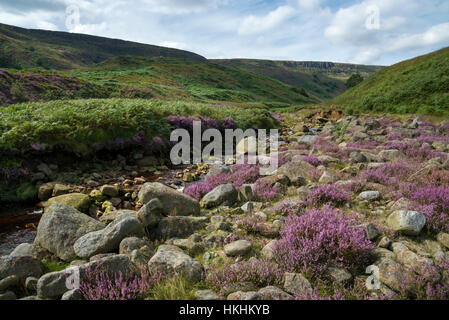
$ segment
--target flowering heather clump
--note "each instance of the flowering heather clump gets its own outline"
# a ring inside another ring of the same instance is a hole
[[[216,291],[222,295],[222,291],[225,286],[234,283],[251,282],[260,287],[279,284],[283,275],[282,269],[276,264],[272,262],[260,259],[253,259],[243,261],[237,264],[231,265],[226,265],[218,269],[213,268],[205,281]]]
[[[356,270],[369,264],[370,252],[375,245],[366,238],[364,229],[359,227],[348,218],[341,213],[325,205],[321,210],[315,209],[308,210],[305,214],[300,216],[294,215],[289,216],[284,227],[280,232],[281,239],[276,244],[274,251],[276,261],[286,270],[292,272],[309,272],[318,278],[324,277],[324,272],[331,262],[335,262],[341,267],[351,270]]]
[[[158,274],[151,274],[146,271],[142,270],[140,274],[120,274],[114,277],[105,272],[92,272],[88,270],[86,273],[86,279],[80,283],[80,290],[85,300],[134,300],[143,299],[145,294],[159,281],[160,277]]]
[[[324,153],[337,153],[341,151],[339,147],[332,142],[322,137],[318,137],[312,145],[312,147],[323,152]]]
[[[331,283],[320,280],[313,286],[315,287],[311,290],[306,290],[299,294],[296,294],[294,298],[296,300],[315,300],[313,301],[322,300],[371,300],[373,299],[368,292],[364,281],[358,281],[348,287],[344,285],[346,284],[335,282]],[[380,297],[381,300],[385,297]]]
[[[423,187],[412,190],[407,197],[418,205],[415,209],[425,215],[427,219],[427,224],[430,229],[436,232],[449,232],[449,187],[444,187],[442,186],[438,187],[426,186],[428,187]]]
[[[302,202],[298,200],[291,199],[287,199],[280,202],[275,206],[274,210],[277,214],[286,215],[298,214],[303,210],[305,206],[304,202]]]
[[[214,187],[210,184],[206,182],[198,182],[187,187],[184,191],[184,193],[198,200],[199,200],[205,195],[211,191],[212,191]]]
[[[415,160],[421,162],[429,160],[436,157],[441,157],[446,158],[443,154],[432,149],[431,147],[427,146],[416,147],[411,145],[407,143],[399,142],[391,142],[384,146],[385,150],[390,149],[396,149],[400,151],[406,155],[410,159]]]
[[[358,151],[361,149],[375,149],[379,144],[378,142],[374,141],[358,141],[356,142],[348,142],[346,146],[346,151],[350,151],[350,152],[354,151]]]
[[[193,121],[201,121],[201,127],[202,131],[209,129],[217,129],[221,131],[228,129],[236,129],[237,127],[235,122],[232,118],[220,119],[214,119],[206,117],[201,117],[197,118],[193,117],[175,116],[168,116],[168,119],[171,125],[176,129],[184,129],[190,132],[193,132]]]
[[[316,167],[322,164],[320,160],[314,155],[309,155],[311,156],[304,156],[299,159],[299,160],[307,162],[312,165]]]
[[[365,184],[359,179],[356,178],[351,180],[347,183],[342,185],[341,188],[347,192],[358,193],[362,192],[364,188]]]
[[[258,165],[242,164],[237,164],[232,167],[232,173],[224,173],[207,177],[205,181],[197,183],[186,188],[183,192],[199,200],[206,194],[212,190],[216,187],[220,185],[227,184],[233,184],[236,189],[240,189],[244,184],[251,183],[255,183],[259,176],[259,169],[260,169]]]
[[[245,231],[250,234],[258,233],[262,231],[264,222],[262,218],[260,216],[254,215],[250,215],[252,216],[247,216],[240,218],[237,219],[236,222],[237,227]]]
[[[401,134],[396,132],[395,133],[391,133],[386,136],[386,139],[389,140],[402,140],[403,138]]]
[[[390,185],[398,182],[408,177],[414,170],[413,165],[409,162],[401,160],[396,161],[387,163],[377,168],[369,169],[363,172],[362,175],[368,182],[378,183],[386,185]]]
[[[331,204],[336,206],[340,206],[350,201],[350,197],[348,193],[339,189],[334,185],[321,185],[309,191],[305,202],[308,207],[310,205],[315,207],[320,206],[326,204]]]
[[[256,181],[253,187],[253,195],[255,196],[255,200],[260,201],[267,202],[275,200],[279,195],[282,190],[279,186],[277,186],[269,184],[263,182],[263,178],[261,178]]]
[[[449,299],[449,258],[445,257],[438,261],[433,265],[422,265],[419,271],[418,270],[410,269],[401,276],[401,288],[399,293],[392,298],[403,299],[428,300],[445,300]]]

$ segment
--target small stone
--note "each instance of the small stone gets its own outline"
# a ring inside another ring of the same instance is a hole
[[[444,246],[449,249],[449,234],[445,233],[439,233],[437,236],[437,238],[438,242],[442,244]]]
[[[359,199],[362,200],[372,201],[380,199],[381,196],[380,195],[379,191],[365,191],[359,194]]]
[[[254,291],[249,291],[245,292],[241,291],[237,291],[232,293],[227,296],[227,300],[234,301],[245,301],[258,300],[262,300],[262,298],[260,294],[258,292]]]
[[[9,291],[2,293],[0,291],[0,300],[4,300],[2,301],[9,300],[16,300],[17,298],[17,297],[14,292],[10,291]]]
[[[109,185],[105,185],[100,188],[101,193],[105,196],[112,197],[117,197],[119,194],[119,189],[117,186]]]
[[[285,292],[277,287],[273,286],[267,286],[267,287],[260,289],[258,292],[261,296],[263,300],[286,300],[294,298],[289,294]]]
[[[8,289],[17,286],[19,283],[19,279],[14,275],[12,275],[0,280],[0,293],[1,291],[5,291]]]

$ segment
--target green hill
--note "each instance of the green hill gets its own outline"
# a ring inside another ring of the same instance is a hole
[[[9,69],[0,71],[0,105],[29,101],[46,101],[66,99],[89,98],[151,98],[169,100],[179,100],[220,104],[233,103],[263,103],[275,107],[282,107],[294,104],[306,104],[319,102],[318,100],[308,96],[292,87],[275,79],[232,67],[225,67],[214,63],[193,61],[189,59],[167,58],[150,58],[130,56],[112,57],[101,63],[88,67],[64,71],[48,71],[36,69],[15,70]]]
[[[3,24],[0,24],[0,67],[21,69],[24,68],[34,68],[38,67],[46,69],[69,69],[92,65],[106,60],[114,56],[131,55],[149,57],[169,57],[190,59],[196,61],[205,61],[205,58],[192,52],[127,41],[74,33],[27,29],[17,27]]]
[[[379,66],[371,66],[325,62],[278,61],[249,59],[221,59],[219,60],[209,60],[225,66],[232,66],[241,68],[258,74],[262,74],[271,77],[295,87],[303,88],[310,94],[322,99],[327,99],[332,98],[344,92],[346,89],[344,81],[353,74],[358,73],[365,77],[369,77],[374,73],[383,68]]]
[[[449,114],[449,47],[432,53],[399,63],[385,69],[377,73],[333,100],[332,103],[352,112],[383,112],[402,113],[445,114]]]

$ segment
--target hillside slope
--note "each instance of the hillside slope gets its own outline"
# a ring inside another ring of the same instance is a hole
[[[196,61],[205,61],[205,58],[192,52],[120,40],[82,34],[29,29],[26,29],[8,25],[0,24],[0,67],[21,69],[39,67],[47,69],[69,69],[92,65],[106,60],[111,57],[125,55],[130,55],[150,57],[169,57],[190,59]]]
[[[327,99],[332,98],[344,92],[346,89],[344,81],[355,73],[359,73],[366,78],[383,68],[379,66],[371,66],[325,62],[278,61],[249,59],[220,59],[211,61],[226,66],[232,66],[237,67],[259,74],[269,76],[295,87],[300,87],[321,99]]]
[[[357,86],[346,92],[332,101],[332,103],[351,111],[358,112],[383,112],[406,113],[443,114],[449,114],[449,47],[435,52],[402,62],[387,68],[377,73]]]
[[[0,105],[28,101],[44,101],[79,98],[107,98],[111,97],[134,98],[149,98],[203,102],[222,105],[228,102],[239,103],[262,103],[276,107],[294,104],[305,104],[318,102],[318,100],[307,96],[288,85],[272,78],[252,73],[238,68],[224,67],[214,63],[193,61],[188,59],[166,58],[151,58],[127,56],[111,58],[94,66],[64,71],[51,72],[37,69],[16,71],[12,70],[0,70]]]

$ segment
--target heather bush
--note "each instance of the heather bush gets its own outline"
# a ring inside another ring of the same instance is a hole
[[[262,231],[264,222],[262,218],[260,216],[254,215],[249,215],[251,216],[246,216],[236,219],[235,223],[240,230],[244,230],[247,234],[254,234],[258,233]]]
[[[285,199],[277,204],[274,208],[275,213],[278,214],[285,215],[300,214],[304,208],[305,206],[304,202],[298,200],[292,199]]]
[[[271,285],[279,285],[281,281],[284,272],[277,264],[263,259],[252,258],[252,259],[243,261],[233,265],[225,265],[220,268],[213,268],[207,278],[206,283],[210,285],[216,292],[219,292],[222,298],[223,290],[226,286],[233,283],[251,282],[259,287],[263,287]]]
[[[204,182],[199,182],[188,187],[183,192],[193,197],[198,200],[202,198],[206,194],[212,190],[216,187],[225,184],[233,184],[236,189],[240,189],[244,184],[248,184],[255,183],[259,176],[259,171],[260,167],[258,165],[242,164],[237,164],[232,167],[232,173],[224,173],[216,175],[208,176]]]
[[[322,164],[320,160],[314,155],[309,155],[311,156],[304,156],[299,159],[299,160],[307,162],[312,165],[316,167]]]
[[[428,186],[426,187],[419,187],[410,191],[408,195],[408,198],[413,201],[416,205],[415,209],[423,213],[427,219],[427,226],[432,230],[439,233],[440,231],[447,232],[449,231],[449,187],[436,187]]]
[[[366,179],[367,182],[380,183],[378,184],[389,185],[394,184],[404,180],[413,172],[416,170],[416,166],[413,163],[402,160],[398,160],[386,163],[379,167],[366,170],[362,173],[362,177]]]
[[[401,275],[401,287],[399,293],[392,298],[401,299],[428,300],[445,300],[449,299],[449,258],[446,257],[436,262],[434,265],[422,265],[419,270],[411,268],[409,269]]]
[[[143,270],[138,274],[126,273],[124,274],[120,273],[115,276],[103,271],[98,271],[87,270],[85,278],[80,282],[80,290],[85,300],[134,300],[143,299],[150,289],[159,281],[160,277],[158,274],[148,272],[148,270]]]
[[[265,183],[264,182],[263,178],[257,180],[254,184],[253,189],[253,194],[255,198],[256,202],[257,201],[267,202],[275,200],[278,197],[281,192],[281,187]]]
[[[318,137],[312,145],[312,148],[319,150],[324,153],[337,153],[341,151],[341,149],[336,145],[332,142],[328,140],[323,137]]]
[[[305,201],[306,206],[311,206],[315,207],[327,204],[337,206],[343,205],[351,200],[349,195],[346,191],[341,190],[334,185],[320,185],[315,188],[309,191]]]
[[[307,210],[302,216],[290,215],[287,220],[284,227],[280,232],[280,239],[274,247],[275,260],[287,271],[294,272],[304,272],[318,278],[322,278],[325,274],[325,271],[331,263],[336,263],[341,267],[346,268],[353,271],[362,268],[367,265],[370,259],[370,251],[374,248],[374,244],[367,240],[363,228],[359,227],[351,220],[335,209],[325,206],[321,210],[315,209]]]

